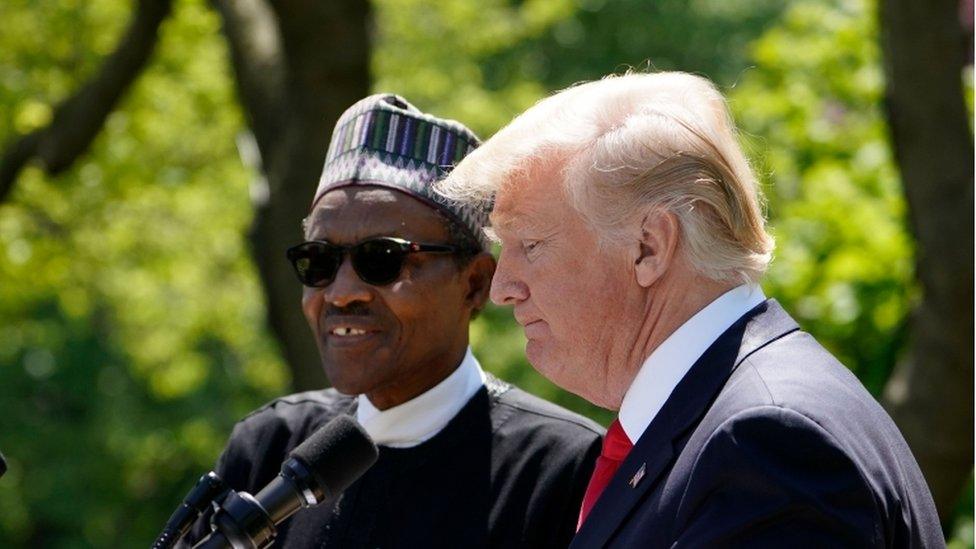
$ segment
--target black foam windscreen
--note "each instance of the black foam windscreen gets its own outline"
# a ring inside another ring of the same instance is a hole
[[[333,497],[343,491],[371,467],[377,458],[378,452],[376,446],[361,426],[349,416],[340,415],[316,431],[290,453],[290,457],[296,459],[309,469],[316,482]]]
[[[4,457],[1,451],[0,453],[0,478],[4,475],[7,470],[7,465]]]

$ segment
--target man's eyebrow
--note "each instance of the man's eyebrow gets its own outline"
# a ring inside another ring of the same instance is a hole
[[[521,211],[506,212],[499,215],[491,214],[490,219],[491,225],[496,231],[499,230],[510,233],[527,232],[546,232],[552,228],[551,223],[540,222],[538,217],[529,212]]]
[[[513,221],[513,216],[509,214],[500,214],[493,211],[489,216],[489,222],[491,227],[506,230],[510,227]]]
[[[355,241],[348,244],[358,243],[379,238],[386,238],[390,237],[397,238],[404,238],[404,236],[396,231],[373,231],[357,235]],[[330,234],[320,235],[320,237],[316,240],[324,240],[332,242],[329,238]]]

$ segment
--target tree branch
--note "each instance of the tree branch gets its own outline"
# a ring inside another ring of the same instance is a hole
[[[113,53],[109,55],[95,77],[57,107],[50,125],[13,140],[0,157],[0,203],[6,199],[22,169],[31,161],[37,159],[48,174],[54,175],[68,168],[79,156],[85,152],[124,93],[144,68],[157,42],[158,28],[170,11],[172,0],[138,0],[135,13],[124,35]]]
[[[273,143],[281,138],[281,133],[287,122],[286,65],[277,17],[265,0],[215,0],[211,3],[221,16],[223,23],[223,31],[228,41],[240,99],[261,153],[266,156],[273,147]]]

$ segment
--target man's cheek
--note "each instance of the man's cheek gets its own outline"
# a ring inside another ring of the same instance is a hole
[[[318,334],[319,332],[318,326],[320,314],[322,307],[322,299],[316,299],[314,295],[311,296],[305,295],[302,300],[301,306],[306,321],[313,333]]]

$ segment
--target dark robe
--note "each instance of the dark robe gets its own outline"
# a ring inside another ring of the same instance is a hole
[[[301,510],[281,525],[274,547],[294,548],[489,547],[567,547],[574,533],[580,503],[599,451],[602,429],[591,421],[491,377],[440,433],[413,448],[382,447],[375,465],[334,503]],[[338,414],[355,415],[357,400],[331,389],[291,395],[272,402],[238,422],[215,470],[234,490],[256,493],[276,476],[289,451]],[[201,520],[190,537],[200,538],[209,530]]]

